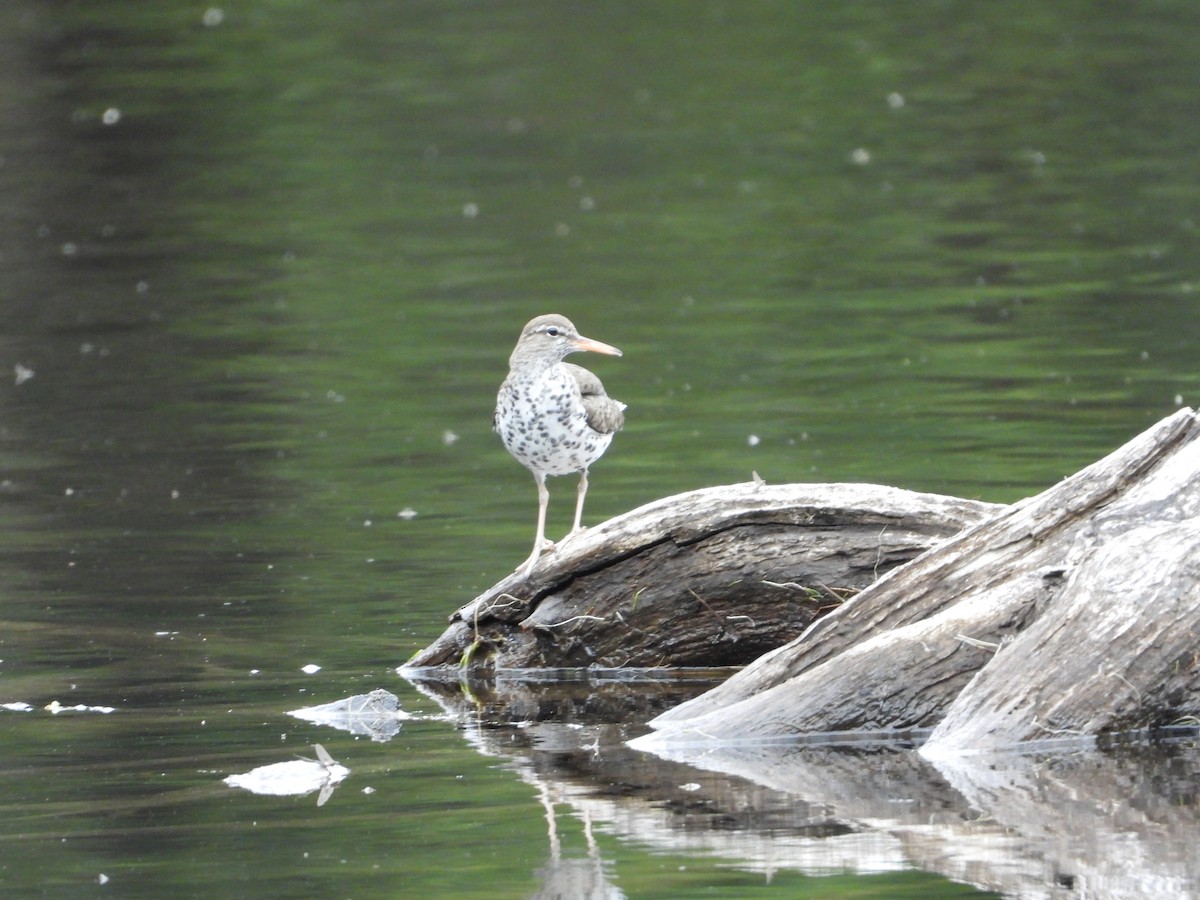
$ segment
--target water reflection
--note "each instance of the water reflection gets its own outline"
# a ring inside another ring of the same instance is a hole
[[[1182,729],[1151,747],[1053,750],[925,760],[910,743],[837,740],[656,749],[653,757],[627,742],[637,728],[613,723],[631,716],[614,715],[622,697],[629,701],[629,684],[506,682],[483,697],[478,686],[468,694],[429,682],[417,685],[462,725],[465,739],[486,756],[501,758],[537,791],[548,821],[549,879],[602,878],[606,868],[593,840],[587,840],[589,865],[556,866],[561,859],[556,806],[568,807],[589,836],[596,828],[669,854],[712,856],[738,868],[771,875],[787,869],[818,877],[848,870],[863,874],[919,869],[1010,896],[1178,896],[1200,892],[1200,864],[1192,850],[1200,825],[1193,772],[1200,761],[1200,733]],[[640,681],[637,707],[679,700],[680,683]]]

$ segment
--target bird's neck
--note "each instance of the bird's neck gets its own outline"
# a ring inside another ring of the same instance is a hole
[[[562,359],[557,357],[528,356],[515,352],[510,357],[510,375],[522,375],[526,377],[540,374],[562,363]]]

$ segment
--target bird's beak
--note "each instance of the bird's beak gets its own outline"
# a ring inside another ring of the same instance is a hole
[[[606,355],[617,356],[623,356],[622,351],[615,347],[583,336],[579,336],[572,341],[571,346],[573,350],[594,352]]]

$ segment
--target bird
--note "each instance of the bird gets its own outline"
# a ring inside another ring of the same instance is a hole
[[[537,487],[539,503],[536,534],[532,554],[518,569],[526,579],[532,572],[542,553],[556,546],[545,537],[545,522],[549,498],[546,477],[579,473],[574,524],[568,537],[582,531],[582,513],[588,486],[588,468],[606,451],[615,433],[623,427],[625,404],[608,397],[599,378],[584,368],[563,361],[569,353],[587,351],[613,356],[623,355],[618,348],[580,335],[573,323],[562,315],[553,314],[537,316],[525,325],[510,357],[508,375],[500,386],[492,424],[509,453],[532,473]]]

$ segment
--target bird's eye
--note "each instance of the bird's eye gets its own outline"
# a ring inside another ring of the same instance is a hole
[[[550,336],[555,337],[559,336],[561,332],[559,328],[555,326],[551,326],[546,329],[546,333]]]

